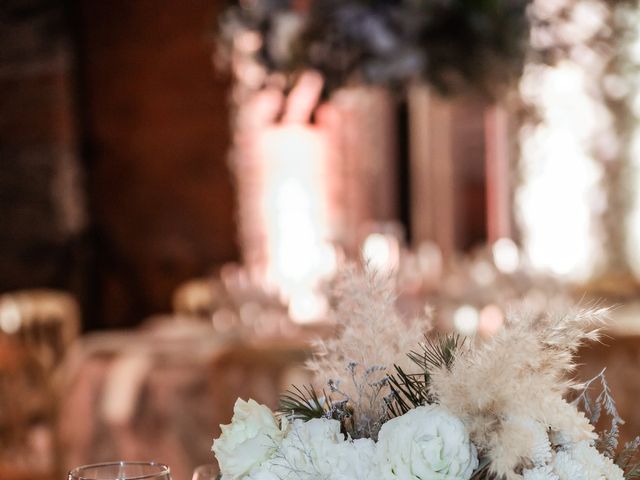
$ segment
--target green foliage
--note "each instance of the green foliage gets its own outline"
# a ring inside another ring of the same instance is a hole
[[[425,342],[420,344],[421,348],[421,352],[412,351],[407,356],[426,373],[433,369],[445,367],[450,370],[454,362],[456,353],[465,343],[465,338],[457,334],[448,334],[446,335],[440,335],[435,338],[431,338],[425,337]]]
[[[278,413],[292,420],[299,419],[306,421],[316,418],[326,418],[332,407],[330,398],[323,393],[322,399],[318,394],[313,386],[303,386],[304,391],[296,386],[291,386],[293,387],[281,396]]]
[[[278,414],[290,420],[299,420],[308,421],[312,419],[324,418],[328,419],[339,420],[341,427],[341,432],[354,438],[358,438],[357,433],[354,429],[353,414],[353,410],[349,403],[348,399],[336,401],[323,390],[321,397],[313,386],[304,386],[302,390],[296,386],[291,386],[293,387],[281,396]],[[337,389],[335,392],[341,393]]]
[[[394,417],[402,415],[416,407],[432,403],[436,400],[429,392],[430,376],[433,369],[445,368],[450,369],[453,365],[457,351],[464,345],[465,339],[455,333],[431,338],[425,337],[425,341],[420,344],[421,350],[409,352],[408,357],[420,368],[421,372],[416,374],[410,374],[395,365],[395,374],[388,377],[391,393],[386,400],[389,416]]]
[[[494,475],[491,474],[490,470],[490,466],[491,460],[487,457],[481,457],[479,461],[479,465],[473,473],[470,480],[486,480],[493,479]]]
[[[433,402],[428,392],[429,378],[428,373],[416,374],[407,374],[399,367],[395,365],[396,375],[389,375],[389,384],[391,391],[390,396],[385,399],[389,415],[392,417],[400,416],[412,409]]]

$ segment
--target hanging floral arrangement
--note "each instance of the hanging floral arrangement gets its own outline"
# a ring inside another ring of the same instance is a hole
[[[306,69],[316,69],[324,75],[328,91],[355,83],[375,84],[397,89],[417,81],[427,82],[443,93],[455,92],[465,88],[495,96],[520,75],[528,46],[531,19],[528,14],[529,0],[311,0],[307,2],[292,0],[246,0],[232,2],[220,17],[221,52],[228,52],[243,34],[248,34],[253,41],[251,49],[254,60],[268,72],[291,74]]]

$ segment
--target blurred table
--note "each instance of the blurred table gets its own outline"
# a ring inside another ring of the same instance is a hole
[[[219,423],[228,423],[232,414],[232,407],[238,395],[254,398],[275,408],[280,394],[306,357],[307,343],[304,338],[281,340],[257,338],[253,342],[233,336],[216,335],[210,324],[199,320],[167,317],[156,319],[136,331],[96,333],[85,337],[71,351],[65,368],[64,395],[61,402],[60,433],[65,467],[116,459],[154,460],[169,464],[176,479],[188,479],[195,466],[213,461],[210,450],[213,438],[219,433]]]

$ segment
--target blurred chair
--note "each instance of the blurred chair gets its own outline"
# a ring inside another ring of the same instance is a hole
[[[116,459],[132,460],[137,459],[154,460],[169,464],[175,479],[189,478],[195,466],[212,461],[210,449],[215,425],[214,385],[210,380],[210,364],[221,349],[227,348],[230,340],[214,335],[211,325],[185,316],[157,316],[144,323],[140,329],[133,331],[117,331],[93,333],[84,337],[72,347],[65,364],[59,427],[64,468]]]
[[[158,316],[136,331],[104,332],[87,335],[72,348],[65,365],[64,392],[61,405],[60,434],[65,467],[114,459],[139,459],[160,461],[170,465],[175,479],[189,478],[196,466],[214,461],[210,449],[220,423],[229,422],[235,397],[246,394],[275,407],[284,380],[305,357],[304,345],[258,343],[255,347],[239,343],[237,337],[225,337],[214,334],[210,324],[186,317]]]
[[[15,480],[25,478],[52,478],[56,471],[56,445],[54,437],[55,425],[55,396],[50,379],[42,365],[29,349],[15,340],[6,336],[0,336],[0,477],[4,480]]]
[[[211,278],[198,278],[186,282],[179,286],[173,294],[172,301],[173,311],[179,315],[187,315],[202,318],[210,319],[213,311],[219,306],[220,294],[220,286]]]
[[[173,304],[174,314],[177,318],[186,317],[197,318],[207,321],[213,327],[212,334],[227,337],[234,337],[239,340],[251,340],[257,337],[264,338],[295,337],[300,334],[301,328],[292,322],[285,307],[274,295],[267,292],[260,286],[251,282],[245,269],[235,264],[226,264],[221,269],[217,277],[194,279],[186,282],[177,288],[173,295]]]
[[[78,335],[80,328],[80,312],[78,304],[73,296],[64,292],[44,289],[11,292],[0,295],[0,330],[2,334],[15,338],[22,344],[33,352],[46,370],[51,371],[59,364],[69,346]]]
[[[7,480],[27,478],[53,478],[59,474],[56,433],[57,393],[55,381],[56,374],[66,352],[78,334],[80,326],[80,316],[78,304],[72,295],[63,292],[42,289],[11,292],[0,295],[0,478]]]

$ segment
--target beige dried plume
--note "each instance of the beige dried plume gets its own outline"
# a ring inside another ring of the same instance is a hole
[[[538,422],[548,429],[562,432],[574,441],[594,438],[593,427],[582,413],[563,399],[569,390],[577,386],[571,379],[576,351],[584,342],[597,340],[599,332],[607,317],[609,309],[597,307],[569,311],[552,309],[556,313],[535,315],[517,311],[509,314],[504,329],[484,343],[475,344],[459,352],[451,369],[442,368],[433,372],[431,390],[441,404],[463,420],[475,445],[491,459],[491,472],[509,479],[521,478],[516,469],[532,461],[534,454],[524,441],[516,441],[520,434],[518,424],[523,419]]]
[[[390,392],[385,382],[388,373],[393,373],[394,364],[406,368],[412,365],[407,356],[408,352],[415,349],[431,327],[430,319],[427,315],[409,322],[403,321],[395,306],[396,294],[393,280],[390,276],[350,266],[340,273],[332,288],[332,313],[337,330],[335,338],[316,342],[316,353],[307,365],[314,374],[316,387],[325,388],[330,381],[339,392],[334,392],[349,400],[356,413],[356,431],[365,436],[375,438],[385,413],[384,396]]]

